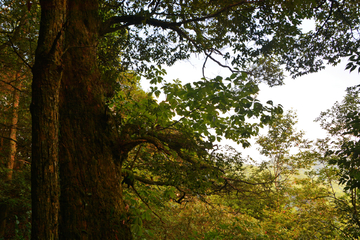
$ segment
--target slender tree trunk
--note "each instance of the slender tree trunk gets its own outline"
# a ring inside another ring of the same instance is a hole
[[[4,141],[2,140],[4,140],[1,136],[0,138],[0,153],[2,150],[4,145]]]
[[[20,99],[20,95],[21,83],[19,79],[16,79],[18,83],[14,89],[13,92],[13,108],[12,121],[11,125],[9,138],[11,139],[10,142],[10,149],[8,165],[8,173],[7,178],[8,180],[12,180],[13,172],[15,161],[17,147],[16,136],[17,131],[18,115],[18,110]],[[15,77],[18,78],[18,72]]]
[[[59,117],[58,113],[59,105],[59,92],[62,73],[63,37],[63,31],[65,20],[66,0],[40,0],[41,10],[41,20],[39,34],[38,44],[35,55],[35,63],[33,67],[32,100],[31,106],[32,120],[32,159],[31,170],[32,178],[31,182],[32,192],[32,240],[49,240],[58,239],[59,209],[59,195],[60,191],[59,178],[58,145],[59,123]]]
[[[132,239],[122,195],[119,171],[114,163],[113,148],[114,143],[112,129],[108,124],[106,110],[103,85],[101,81],[97,63],[97,57],[96,53],[100,20],[98,14],[98,4],[97,0],[69,1],[67,15],[68,23],[65,31],[67,51],[64,55],[64,68],[60,96],[60,150],[59,154],[60,162],[61,190],[60,204],[61,208],[60,239],[105,239],[109,240]]]

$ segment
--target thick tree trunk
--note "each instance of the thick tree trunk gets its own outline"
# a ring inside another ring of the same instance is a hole
[[[108,124],[103,90],[97,63],[96,51],[100,21],[98,17],[99,10],[97,0],[44,0],[40,2],[42,11],[38,45],[33,70],[32,101],[31,107],[33,126],[32,165],[32,202],[33,206],[32,239],[110,239],[132,239],[126,211],[122,197],[122,190],[120,182],[120,172],[114,162],[114,142],[111,128]]]
[[[35,55],[35,63],[33,67],[32,100],[31,106],[32,120],[32,159],[31,170],[32,178],[31,182],[32,192],[32,239],[47,240],[58,239],[58,224],[59,202],[60,184],[59,186],[58,137],[59,119],[58,115],[59,93],[62,70],[62,63],[61,58],[63,54],[63,45],[62,43],[66,1],[64,0],[40,0],[41,8],[41,20],[39,34],[38,44]]]
[[[61,190],[60,204],[61,208],[60,227],[60,239],[132,239],[122,196],[119,171],[114,163],[112,133],[107,121],[104,93],[97,64],[97,57],[96,52],[100,20],[98,14],[98,4],[96,0],[69,1],[67,15],[68,23],[65,31],[67,51],[64,55],[64,69],[60,94],[60,150],[59,154],[60,162]]]

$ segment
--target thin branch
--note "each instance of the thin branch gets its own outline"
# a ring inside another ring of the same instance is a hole
[[[242,72],[247,73],[249,72],[243,71],[235,70],[230,67],[227,65],[225,65],[221,63],[217,60],[212,57],[211,55],[212,53],[215,49],[212,49],[210,53],[207,53],[205,50],[204,52],[207,57],[208,58],[209,58],[220,66],[224,68],[230,69],[229,70],[233,73],[238,73]]]
[[[139,155],[140,151],[142,147],[142,145],[140,145],[138,150],[135,156],[134,155],[134,159],[130,167],[130,169],[133,169],[135,163]]]
[[[13,142],[17,143],[17,141],[13,139],[8,137],[0,136],[0,138],[6,139],[11,141],[15,141]]]
[[[150,206],[143,198],[138,192],[135,188],[134,186],[131,186],[134,191],[141,200],[151,211],[155,216],[159,218],[160,222],[161,221],[164,225],[165,223],[159,215],[154,211],[152,209]]]
[[[332,0],[331,3],[329,14],[328,16],[322,25],[317,31],[314,37],[317,37],[322,29],[323,29],[325,25],[329,20],[331,18],[333,11],[333,7],[334,3]]]
[[[1,82],[8,85],[14,89],[20,92],[26,92],[22,90],[21,90],[15,86],[10,83],[18,80],[15,80],[8,82],[0,79],[0,83]]]
[[[153,9],[150,14],[150,16],[154,15],[155,14],[158,7],[160,3],[160,0],[153,0],[149,5],[149,7],[155,4],[153,3],[156,1],[155,5]]]
[[[12,48],[15,53],[26,66],[30,69],[32,69],[32,68],[25,60],[18,52],[13,44],[13,41],[12,43],[10,36],[9,39],[9,43],[10,43]]]
[[[205,69],[207,61],[209,57],[207,54],[206,57],[202,67],[202,74],[205,81],[206,78],[205,73]]]

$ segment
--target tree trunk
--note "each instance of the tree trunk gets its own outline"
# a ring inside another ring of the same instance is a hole
[[[122,188],[120,182],[120,174],[114,162],[111,126],[108,126],[103,85],[101,81],[97,63],[97,57],[96,53],[100,23],[97,0],[80,1],[69,1],[67,15],[68,23],[65,31],[67,51],[64,55],[64,69],[60,94],[60,150],[59,155],[60,163],[61,193],[60,204],[61,208],[60,227],[60,239],[132,239],[122,195]]]
[[[114,159],[120,156],[114,152],[114,135],[108,123],[103,89],[97,64],[97,57],[96,52],[100,22],[99,15],[99,8],[97,0],[42,0],[41,5],[41,20],[38,45],[33,70],[32,101],[31,108],[33,125],[32,166],[32,202],[33,206],[32,239],[118,239],[132,239],[126,210],[122,197],[122,188],[120,182],[120,166],[115,166]],[[59,196],[60,185],[61,189],[60,203]]]
[[[16,136],[17,131],[18,115],[18,110],[20,99],[20,94],[21,84],[20,79],[16,79],[17,82],[16,87],[13,91],[13,108],[12,121],[11,125],[9,139],[10,137],[10,150],[8,164],[8,172],[7,179],[11,181],[12,179],[15,160],[17,147]],[[16,78],[18,78],[19,74],[20,73],[16,73]]]
[[[59,238],[58,233],[59,194],[60,192],[59,177],[58,146],[59,122],[58,112],[59,106],[59,92],[62,73],[63,37],[63,29],[65,20],[66,0],[41,0],[41,17],[38,44],[35,54],[35,62],[33,67],[32,100],[31,106],[32,122],[32,159],[31,170],[32,178],[31,182],[32,192],[32,240],[50,240]]]

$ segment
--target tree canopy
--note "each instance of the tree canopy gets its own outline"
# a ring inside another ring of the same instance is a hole
[[[126,30],[127,37],[124,43],[122,64],[133,68],[146,69],[145,62],[172,65],[175,61],[188,58],[192,53],[204,53],[206,58],[217,61],[225,67],[229,67],[222,63],[222,59],[227,60],[233,66],[243,71],[253,63],[260,64],[262,57],[279,56],[276,60],[285,65],[287,70],[294,76],[298,76],[302,74],[317,71],[324,67],[324,61],[330,64],[337,64],[341,57],[349,56],[356,53],[358,48],[357,34],[358,28],[358,3],[353,1],[227,1],[194,1],[144,1],[118,2],[104,1],[101,6],[103,19],[100,28],[101,34],[122,30]],[[306,33],[302,31],[304,19],[314,21],[315,29]]]

